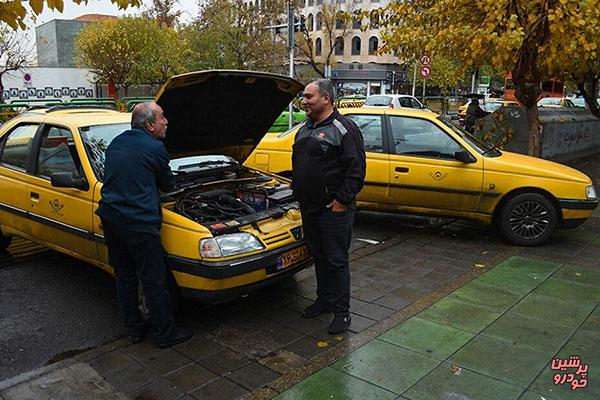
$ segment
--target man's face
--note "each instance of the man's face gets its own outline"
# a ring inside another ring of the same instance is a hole
[[[303,95],[302,106],[306,113],[307,117],[313,120],[318,120],[320,116],[324,113],[330,108],[331,104],[329,97],[325,97],[320,95],[317,84],[311,83],[305,87]]]
[[[165,139],[166,135],[168,120],[164,116],[162,108],[158,105],[154,105],[153,108],[155,119],[154,123],[150,122],[146,123],[146,127],[149,133],[154,137],[158,139]]]

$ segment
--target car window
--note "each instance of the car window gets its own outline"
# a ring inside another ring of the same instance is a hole
[[[417,100],[413,98],[410,98],[411,104],[412,104],[412,108],[418,109],[422,108],[422,104]]]
[[[37,164],[36,174],[49,178],[53,173],[60,172],[71,172],[76,179],[82,176],[81,164],[77,152],[71,131],[65,128],[51,126],[41,138]]]
[[[406,108],[413,108],[413,106],[410,98],[403,97],[399,97],[398,100],[401,107]]]
[[[105,151],[112,140],[117,136],[130,128],[130,123],[121,123],[119,124],[112,124],[89,126],[80,128],[80,134],[85,146],[91,166],[98,180],[102,181],[104,172]]]
[[[371,96],[365,101],[364,105],[371,106],[389,106],[392,100],[392,98],[388,96]]]
[[[0,164],[7,167],[21,171],[26,171],[29,156],[31,149],[32,142],[39,125],[35,124],[29,124],[27,125],[20,125],[16,127],[10,132],[7,135],[0,157]]]
[[[378,115],[348,115],[349,118],[355,122],[360,129],[363,137],[366,152],[372,152],[383,153],[383,139],[381,117]]]
[[[394,139],[394,144],[393,148],[397,154],[411,155],[436,158],[451,159],[455,158],[455,152],[461,149],[460,145],[441,129],[431,122],[423,119],[394,116],[390,116],[390,120]]]

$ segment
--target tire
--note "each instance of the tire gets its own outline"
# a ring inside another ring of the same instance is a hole
[[[517,245],[526,246],[533,246],[541,244],[550,238],[554,232],[558,224],[558,216],[557,211],[549,199],[541,194],[533,193],[525,193],[516,196],[508,200],[499,213],[498,225],[503,236],[510,242]]]
[[[0,231],[0,251],[6,250],[9,246],[11,244],[12,238],[11,236],[7,236],[3,235]]]

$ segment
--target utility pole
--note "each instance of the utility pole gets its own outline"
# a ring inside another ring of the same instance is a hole
[[[290,0],[288,7],[288,40],[289,62],[289,75],[292,79],[294,76],[294,36],[295,30],[294,9],[292,4]],[[289,129],[291,129],[293,122],[293,106],[290,102],[288,109],[288,121]]]
[[[412,95],[414,98],[416,90],[416,85],[417,67],[417,60],[415,59],[414,63],[413,80],[412,91]]]

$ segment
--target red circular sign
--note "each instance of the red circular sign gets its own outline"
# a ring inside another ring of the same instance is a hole
[[[421,64],[425,65],[429,65],[431,61],[430,57],[426,55],[422,55],[420,59]]]
[[[431,74],[431,68],[427,66],[423,66],[420,70],[420,75],[425,79],[427,79]]]
[[[24,81],[28,82],[31,81],[31,75],[29,73],[25,73],[23,76]]]

